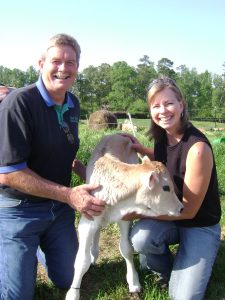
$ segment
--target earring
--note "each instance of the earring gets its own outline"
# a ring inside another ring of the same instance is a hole
[[[184,115],[184,114],[183,110],[180,117],[182,119]]]

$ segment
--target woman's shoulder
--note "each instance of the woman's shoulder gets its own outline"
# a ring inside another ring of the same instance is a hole
[[[199,141],[206,142],[204,143],[210,144],[209,140],[208,139],[204,134],[204,133],[199,130],[198,128],[191,124],[190,124],[186,130],[184,134],[183,139],[185,142],[194,143],[198,142]]]
[[[188,129],[187,135],[188,153],[190,155],[193,157],[204,158],[211,158],[212,152],[211,144],[210,143],[206,136],[198,129],[195,126],[191,125]]]

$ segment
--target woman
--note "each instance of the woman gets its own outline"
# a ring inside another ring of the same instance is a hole
[[[139,254],[142,269],[146,269],[159,273],[159,280],[165,283],[169,282],[169,294],[171,299],[184,300],[194,299],[198,300],[203,299],[220,243],[220,227],[219,223],[221,215],[216,169],[215,163],[211,146],[207,138],[188,121],[186,104],[179,89],[173,80],[165,76],[154,81],[149,85],[147,99],[152,119],[152,123],[149,132],[150,138],[154,139],[154,149],[148,149],[135,141],[133,146],[136,151],[144,155],[148,155],[152,159],[163,162],[167,167],[173,180],[177,196],[184,205],[184,209],[179,217],[167,216],[162,216],[154,218],[142,218],[133,225],[130,236],[134,248]],[[180,244],[174,257],[168,247],[173,244]]]

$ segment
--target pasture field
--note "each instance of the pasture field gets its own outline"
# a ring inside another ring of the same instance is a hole
[[[135,261],[143,289],[141,295],[129,295],[125,277],[125,262],[119,252],[118,244],[119,242],[119,232],[116,224],[112,224],[102,230],[100,241],[100,255],[96,265],[91,267],[84,277],[82,282],[81,291],[81,300],[169,300],[168,294],[166,290],[161,290],[156,283],[156,276],[139,270],[138,258],[135,254]],[[221,227],[222,225],[221,246],[213,270],[212,276],[206,294],[205,300],[221,300],[225,299],[225,165],[224,161],[225,155],[225,143],[213,143],[214,140],[225,136],[225,130],[215,130],[215,124],[203,122],[192,122],[206,134],[212,144],[217,168],[222,208],[222,212]],[[58,289],[50,282],[41,266],[39,266],[37,282],[34,300],[64,300],[66,291]],[[87,163],[93,149],[103,135],[112,133],[112,131],[97,131],[93,132],[89,131],[84,123],[80,127],[81,146],[78,154],[78,158]],[[145,135],[149,125],[149,120],[138,120],[134,119],[133,123],[138,126],[137,138],[147,146],[152,146]],[[78,177],[73,176],[71,185],[76,185],[82,183]],[[217,124],[216,128],[225,128],[225,124]]]

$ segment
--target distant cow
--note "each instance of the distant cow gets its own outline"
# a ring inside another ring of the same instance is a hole
[[[132,124],[130,121],[131,120],[126,119],[121,125],[121,130],[127,132],[137,132],[137,126]]]
[[[94,217],[94,220],[89,220],[82,215],[78,226],[79,242],[79,247],[75,262],[75,273],[73,282],[66,296],[66,300],[78,300],[80,296],[80,287],[83,275],[87,272],[91,263],[95,263],[99,252],[99,241],[100,229],[110,223],[117,222],[119,226],[121,234],[120,245],[120,251],[126,262],[127,268],[127,280],[129,287],[131,293],[139,292],[141,288],[133,260],[133,252],[128,235],[131,222],[121,220],[127,213],[136,212],[147,216],[170,215],[174,215],[178,216],[183,206],[174,193],[174,187],[168,172],[163,164],[155,161],[151,161],[146,157],[143,158],[142,164],[138,164],[138,158],[136,152],[131,149],[132,142],[130,138],[117,134],[105,136],[96,147],[89,161],[86,174],[87,178],[87,183],[100,184],[101,188],[93,193],[97,198],[104,199],[107,204],[103,213],[99,216]]]

